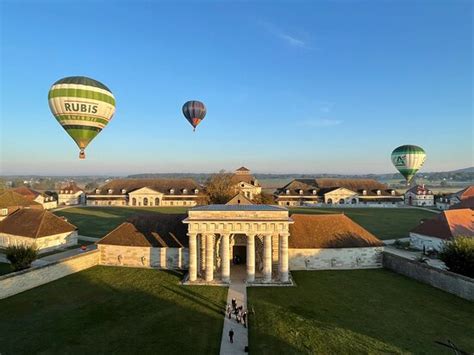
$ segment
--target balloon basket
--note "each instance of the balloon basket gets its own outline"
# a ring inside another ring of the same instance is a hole
[[[82,150],[81,150],[79,155],[79,159],[84,160],[85,158],[85,152]]]

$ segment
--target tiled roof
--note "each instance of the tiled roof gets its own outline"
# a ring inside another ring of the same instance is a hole
[[[36,191],[25,186],[22,186],[17,188],[11,189],[15,192],[21,195],[30,200],[34,200],[35,199],[40,195],[42,195],[40,192]]]
[[[46,210],[24,208],[18,210],[0,222],[0,233],[3,233],[31,238],[40,238],[62,233],[71,232],[75,231],[76,227],[63,219]]]
[[[235,170],[238,171],[245,172],[249,172],[250,170],[243,166]]]
[[[234,174],[231,178],[231,182],[233,185],[243,182],[256,186],[260,186],[258,182],[252,175],[248,174]]]
[[[37,202],[29,200],[22,195],[12,190],[7,190],[0,194],[0,208],[23,207],[33,207],[42,208],[42,205]]]
[[[240,192],[237,194],[226,203],[226,205],[253,205],[254,203],[241,193]]]
[[[80,188],[79,188],[76,183],[72,182],[69,183],[60,188],[59,192],[62,191],[68,191],[69,194],[74,194],[78,192],[82,192],[84,190]]]
[[[343,248],[372,247],[381,246],[384,244],[372,234],[343,214],[312,215],[298,214],[290,215],[294,222],[290,227],[289,247],[298,249],[313,248]]]
[[[428,220],[426,220],[410,231],[413,233],[444,239],[451,239],[460,236],[469,236],[474,237],[474,212],[470,209],[464,208],[466,209],[459,209],[443,211],[436,216]]]
[[[366,196],[377,196],[377,191],[380,190],[382,196],[400,196],[398,195],[392,195],[393,189],[388,188],[386,184],[381,183],[372,179],[347,179],[325,178],[319,179],[297,179],[293,180],[282,188],[278,189],[277,194],[281,196],[287,195],[286,190],[289,190],[289,195],[299,195],[301,190],[303,190],[303,195],[313,195],[313,190],[316,190],[316,194],[319,196],[323,196],[324,194],[339,188],[344,188],[356,192],[361,195],[365,189],[366,193]]]
[[[458,209],[463,209],[468,208],[472,210],[474,210],[474,195],[473,197],[463,198],[460,203],[455,204],[449,208],[449,210]]]
[[[469,198],[474,197],[474,185],[471,185],[457,192],[450,196],[454,197],[454,196],[461,200]]]
[[[181,223],[186,216],[185,214],[155,214],[151,215],[147,215],[138,215],[130,218],[97,242],[97,244],[102,245],[137,246],[138,247],[168,247],[175,248],[188,246],[187,229],[187,225]]]
[[[415,185],[406,191],[407,193],[410,192],[414,194],[420,195],[423,194],[432,194],[432,191],[429,189],[421,185]]]
[[[106,195],[110,189],[114,195],[127,194],[136,190],[146,187],[165,194],[169,194],[172,188],[174,191],[174,195],[184,195],[194,194],[194,189],[200,190],[200,186],[193,179],[116,179],[118,180],[113,180],[98,188],[99,192],[93,191],[88,195]],[[186,189],[186,193],[182,192]]]
[[[208,205],[196,207],[192,208],[191,211],[287,211],[286,208],[273,205],[233,205],[215,204],[213,205]]]

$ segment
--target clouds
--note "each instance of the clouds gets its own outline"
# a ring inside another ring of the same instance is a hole
[[[269,22],[265,21],[260,21],[259,24],[270,34],[278,38],[288,45],[292,47],[308,49],[312,49],[307,40],[303,39],[303,38],[292,33],[291,34],[279,28],[273,24]]]

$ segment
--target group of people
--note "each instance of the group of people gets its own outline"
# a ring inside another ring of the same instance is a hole
[[[241,324],[245,327],[247,327],[247,311],[243,309],[242,305],[238,306],[235,298],[232,298],[231,305],[227,305],[226,312],[228,318],[231,319],[234,317],[237,322],[237,323]],[[229,331],[229,338],[231,343],[233,343],[234,332],[232,328]]]

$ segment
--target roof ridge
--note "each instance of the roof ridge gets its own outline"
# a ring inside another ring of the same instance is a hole
[[[41,215],[41,220],[36,231],[35,236],[34,238],[37,239],[42,226],[43,225],[46,213],[46,210],[41,210],[42,216]]]

